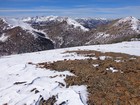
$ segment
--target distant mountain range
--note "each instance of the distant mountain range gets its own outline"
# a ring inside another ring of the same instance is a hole
[[[44,16],[40,17],[30,17],[19,19],[0,18],[0,55],[7,55],[21,53],[32,52],[36,51],[47,50],[55,48],[59,48],[87,45],[99,44],[114,43],[123,41],[138,40],[140,39],[140,21],[134,17],[128,17],[114,20],[102,19],[94,19],[90,18],[86,19],[83,18],[79,19],[72,19],[68,17],[50,16]]]

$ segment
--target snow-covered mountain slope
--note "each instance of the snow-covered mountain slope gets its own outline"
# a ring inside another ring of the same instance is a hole
[[[44,49],[45,50],[49,49],[53,49],[54,47],[53,43],[48,37],[42,30],[38,30],[33,28],[28,24],[18,19],[15,19],[4,18],[0,19],[0,51],[0,56],[2,55],[6,55],[22,53],[29,52],[40,51]]]
[[[9,26],[10,27],[12,28],[20,26],[22,28],[28,30],[34,30],[30,25],[18,19],[13,19],[15,18],[9,19],[10,18],[5,18],[5,21]]]
[[[34,32],[38,32],[44,34],[45,34],[43,31],[35,29],[29,24],[24,22],[23,20],[16,18],[3,18],[3,21],[9,26],[8,29],[11,29],[17,27],[21,27],[23,29],[28,31],[34,35],[35,35]],[[47,36],[46,35],[46,37],[47,37]]]
[[[90,29],[86,28],[79,23],[75,21],[75,20],[68,17],[64,17],[54,16],[42,16],[40,17],[29,17],[22,19],[24,22],[38,23],[47,22],[53,22],[51,21],[56,22],[65,22],[69,25],[74,27],[75,28],[79,28],[84,31],[88,31]]]
[[[97,27],[97,29],[92,31],[94,31],[94,34],[89,37],[87,44],[109,43],[120,42],[125,41],[129,41],[133,39],[139,40],[140,36],[139,33],[140,35],[140,21],[134,17],[130,17],[132,16],[120,19],[114,20],[108,24],[100,26],[101,27]]]
[[[66,105],[87,105],[88,96],[88,92],[87,91],[86,86],[82,85],[83,86],[74,86],[66,87],[66,84],[64,80],[67,76],[76,76],[66,70],[65,72],[61,72],[53,71],[48,69],[40,68],[34,64],[45,62],[50,62],[68,59],[74,60],[75,59],[84,59],[89,57],[80,56],[74,53],[63,53],[67,51],[80,50],[94,50],[106,52],[120,52],[135,55],[140,56],[140,45],[139,47],[140,42],[136,41],[132,42],[124,42],[116,44],[85,46],[70,48],[54,50],[38,52],[24,54],[8,56],[4,56],[0,58],[0,70],[1,74],[0,75],[0,103],[1,105],[5,104],[12,105],[21,105],[25,104],[30,105],[38,105],[40,100],[43,98],[46,100],[52,97],[53,96],[57,96],[57,98],[55,104],[56,105],[60,104],[65,102]]]
[[[123,24],[127,24],[126,23],[130,25],[133,30],[137,32],[140,32],[140,22],[137,18],[130,16],[131,17],[126,17],[121,19],[113,25],[118,26]]]

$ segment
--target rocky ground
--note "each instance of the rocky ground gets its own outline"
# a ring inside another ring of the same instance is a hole
[[[91,58],[80,60],[76,60],[78,59],[72,60],[66,60],[58,61],[51,63],[46,62],[42,63],[38,63],[41,68],[45,68],[53,70],[62,71],[68,70],[77,76],[70,76],[66,78],[67,87],[74,85],[86,85],[88,90],[89,96],[88,104],[91,105],[140,105],[140,57],[125,54],[119,53],[113,53],[109,52],[107,53],[103,53],[96,51],[91,50],[91,51],[82,50],[79,50],[75,51],[69,51],[65,53],[75,53],[79,55],[80,56],[84,56],[89,57]],[[55,98],[56,96],[51,97],[48,101],[43,100],[39,103],[42,105],[53,105],[54,102],[55,104]]]

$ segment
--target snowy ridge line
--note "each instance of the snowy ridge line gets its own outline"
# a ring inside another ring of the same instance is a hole
[[[90,29],[86,28],[76,21],[75,20],[68,17],[64,17],[54,16],[42,16],[40,17],[29,17],[22,19],[24,22],[36,22],[36,23],[40,22],[44,22],[55,21],[53,22],[57,21],[61,22],[66,21],[68,25],[73,25],[75,29],[76,28],[80,27],[80,29],[84,31],[90,31],[88,30]]]

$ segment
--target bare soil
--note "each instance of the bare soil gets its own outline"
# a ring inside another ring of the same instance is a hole
[[[65,53],[70,53],[75,52],[79,55],[81,55],[89,57],[89,59],[79,60],[66,60],[49,63],[46,62],[38,64],[39,65],[44,68],[53,70],[62,71],[68,70],[74,74],[77,76],[70,76],[66,78],[67,87],[68,87],[72,85],[86,85],[89,93],[88,102],[89,105],[140,105],[140,57],[119,53],[113,53],[109,52],[107,53],[103,53],[96,51],[68,51]],[[113,72],[108,68],[113,68],[118,71],[117,72]],[[106,58],[101,60],[101,56],[106,56]],[[96,57],[98,59],[93,59],[93,57],[95,58]],[[96,67],[93,65],[98,64]],[[42,104],[45,105],[49,105],[47,104]]]

